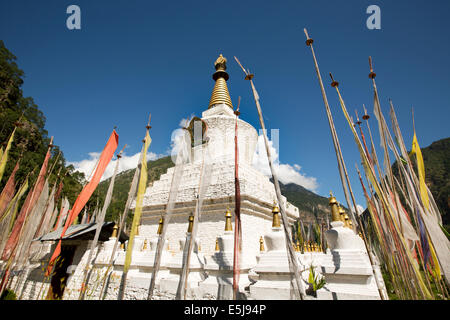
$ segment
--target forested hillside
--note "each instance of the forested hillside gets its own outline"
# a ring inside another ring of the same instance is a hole
[[[0,40],[0,141],[4,150],[15,126],[14,139],[9,153],[3,178],[0,182],[0,190],[2,190],[17,161],[20,159],[20,167],[16,174],[16,190],[30,173],[30,182],[34,183],[44,159],[50,140],[48,133],[45,129],[46,117],[35,103],[32,97],[25,97],[22,88],[26,74],[18,66],[17,59],[5,46],[4,42]],[[54,137],[52,152],[52,157],[49,164],[49,168],[53,168],[50,178],[50,186],[54,185],[58,173],[64,178],[62,195],[67,196],[72,205],[84,182],[84,174],[74,171],[73,166],[66,166],[66,161],[63,153],[57,144],[58,137]]]

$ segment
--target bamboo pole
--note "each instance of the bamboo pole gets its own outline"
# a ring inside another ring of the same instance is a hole
[[[189,154],[184,154],[183,148],[181,148],[178,153],[176,162],[172,177],[166,210],[165,214],[163,214],[163,222],[161,232],[158,236],[158,240],[154,262],[153,270],[147,299],[151,301],[153,294],[155,288],[156,280],[160,267],[162,252],[165,242],[165,236],[170,220],[172,214],[175,206],[177,197],[179,184],[183,174],[184,170],[185,161],[189,159]],[[183,143],[188,143],[184,140],[186,140],[187,128],[184,127],[183,130],[185,130],[183,139]],[[186,148],[188,146],[183,146]]]
[[[310,47],[314,62],[315,68],[319,83],[325,107],[334,147],[337,160],[340,177],[346,201],[351,214],[351,218],[355,229],[358,225],[355,217],[356,211],[356,205],[354,202],[354,207],[352,207],[350,200],[349,192],[345,181],[346,177],[346,171],[345,164],[343,160],[338,138],[335,130],[333,120],[324,86],[315,54],[314,49],[312,44],[314,40],[310,38],[305,27],[304,32],[307,38],[306,45]]]
[[[239,95],[237,108],[235,112],[236,117],[235,128],[235,221],[234,244],[233,267],[233,300],[237,300],[237,294],[239,282],[240,272],[239,261],[241,234],[240,204],[241,199],[240,196],[240,187],[238,170],[239,160],[238,135],[238,118],[240,114],[239,108],[240,104],[241,97]]]
[[[194,213],[194,219],[192,228],[191,232],[187,234],[183,256],[184,261],[183,262],[182,270],[180,274],[180,278],[176,294],[176,299],[181,300],[182,296],[185,301],[187,297],[187,292],[188,280],[190,265],[190,260],[192,252],[193,247],[197,237],[197,233],[202,206],[204,193],[209,184],[209,180],[206,176],[209,172],[207,174],[207,169],[210,165],[209,160],[210,160],[209,155],[208,145],[202,145],[202,162],[200,174],[198,190],[196,207]],[[207,131],[208,127],[206,126],[205,136]],[[201,143],[203,139],[203,136],[200,142]],[[199,129],[202,130],[202,127]],[[195,123],[194,126],[195,129]]]
[[[101,212],[99,221],[97,222],[97,226],[94,238],[91,245],[88,257],[85,268],[83,272],[83,279],[81,285],[80,291],[79,300],[84,300],[85,294],[89,281],[89,274],[90,276],[89,270],[93,264],[92,257],[93,257],[93,253],[97,245],[100,234],[101,228],[102,230],[105,215],[110,203],[115,181],[116,176],[118,171],[120,160],[122,153],[126,146],[126,143],[121,151],[117,155],[117,159],[116,164],[113,175],[110,181],[104,202],[104,204]]]
[[[121,234],[124,229],[124,224],[129,210],[136,193],[137,187],[143,155],[143,153],[145,146],[143,145],[141,149],[141,153],[130,187],[126,204],[122,213],[119,219],[119,227],[117,236],[114,245],[108,264],[108,265],[102,280],[103,284],[100,293],[103,297],[103,294],[106,282],[106,279],[112,267],[115,256],[118,246],[119,239]]]
[[[288,260],[291,272],[293,273],[294,279],[294,294],[303,301],[306,293],[301,278],[300,270],[294,249],[290,233],[287,216],[285,208],[285,204],[282,197],[277,175],[273,163],[264,122],[258,94],[252,80],[254,75],[244,69],[244,68],[237,58],[235,57],[236,62],[238,63],[246,75],[245,79],[250,81],[251,86],[263,134],[265,145],[268,161],[274,183],[277,199],[279,204],[284,231],[285,233],[286,245],[288,252]]]
[[[372,256],[372,251],[370,247],[366,238],[366,233],[364,229],[364,226],[360,219],[360,215],[356,214],[356,218],[358,219],[358,224],[361,229],[363,237],[362,237],[364,242],[366,251],[367,251],[370,262],[372,268],[372,272],[374,276],[377,286],[379,293],[381,299],[384,300],[385,298],[382,291],[382,287],[376,275],[375,266]],[[338,82],[334,81],[332,74],[330,72],[330,75],[332,82],[331,86],[335,88],[338,95],[343,108],[345,108],[345,105],[341,96],[338,86]],[[352,194],[352,198],[354,199],[353,192]],[[347,180],[348,179],[348,175],[346,175]]]
[[[140,220],[135,224],[134,218],[133,220],[130,232],[130,237],[128,241],[128,245],[126,251],[126,256],[125,261],[124,270],[122,274],[121,282],[121,286],[122,290],[119,293],[119,300],[123,300],[125,293],[126,289],[126,285],[129,267],[131,265],[133,252],[134,241],[134,237],[137,233]],[[151,117],[150,113],[148,123],[146,127],[146,133],[142,141],[143,145],[141,153],[140,162],[138,165],[140,169],[139,170],[139,176],[137,180],[140,183],[142,176],[142,169],[143,163],[146,158],[145,158],[147,150],[146,147],[146,140],[148,132],[151,128],[150,123]],[[128,269],[125,268],[129,257],[129,261]],[[139,191],[138,185],[136,185],[137,190]],[[136,214],[136,207],[134,212]],[[119,232],[118,237],[119,239],[120,234]],[[146,179],[146,176],[143,177]]]

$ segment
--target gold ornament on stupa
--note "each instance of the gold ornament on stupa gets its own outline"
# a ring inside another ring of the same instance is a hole
[[[212,76],[215,81],[215,85],[213,90],[208,109],[216,105],[220,104],[224,104],[228,106],[233,109],[233,107],[230,96],[228,90],[226,82],[230,77],[226,71],[226,65],[227,59],[220,54],[215,63],[215,67],[216,71]]]
[[[341,220],[344,224],[344,226],[348,226],[347,225],[345,218],[345,214],[346,214],[344,209],[339,205],[341,204],[338,204],[340,218],[340,222]]]
[[[113,231],[111,237],[113,238],[117,238],[118,234],[118,228],[119,228],[117,224],[118,223],[116,223],[113,228]]]
[[[350,221],[349,217],[347,213],[344,213],[345,225],[345,227],[350,228],[351,228],[350,225],[349,221]]]
[[[276,203],[274,200],[274,202],[272,211],[273,215],[273,218],[272,227],[279,228],[277,227],[281,227],[280,218],[280,212],[279,208]]]
[[[159,221],[159,225],[158,228],[157,233],[159,236],[162,232],[163,223],[164,221],[162,217],[161,217]]]
[[[232,226],[231,219],[232,215],[230,210],[228,209],[230,208],[227,208],[225,216],[226,220],[225,227],[225,231],[232,231]]]
[[[219,239],[217,238],[216,237],[215,249],[216,253],[218,251],[220,251],[219,243]]]
[[[147,244],[147,239],[145,239],[142,250],[143,251],[147,249],[148,242]]]
[[[259,241],[260,245],[260,250],[261,252],[265,251],[264,244],[264,240],[262,236],[261,236]]]
[[[337,200],[336,199],[333,195],[331,191],[330,192],[329,204],[331,208],[332,220],[334,222],[338,221],[342,221],[340,217]]]
[[[188,219],[189,222],[188,227],[188,231],[186,232],[191,233],[192,233],[194,220],[194,216],[192,215],[190,215]]]

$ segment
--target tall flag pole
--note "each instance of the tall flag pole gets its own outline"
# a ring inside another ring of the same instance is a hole
[[[78,196],[72,208],[69,212],[69,214],[57,245],[49,262],[46,273],[47,277],[51,272],[55,262],[61,252],[62,240],[68,228],[75,220],[95,190],[106,168],[111,160],[118,145],[118,140],[119,136],[115,130],[113,130],[104,149],[103,150],[94,173],[89,183],[85,185],[85,186]]]
[[[205,193],[210,184],[211,172],[211,162],[208,145],[209,137],[207,136],[208,128],[207,124],[202,121],[194,121],[194,147],[201,145],[202,155],[202,162],[200,174],[198,191],[195,211],[192,217],[192,228],[189,227],[183,252],[182,270],[181,271],[180,278],[176,294],[175,299],[187,299],[188,280],[190,264],[190,260],[193,248],[197,238],[198,229],[202,211],[204,196],[205,198]],[[205,131],[203,136],[203,124],[205,124]],[[196,250],[199,250],[198,245]]]
[[[386,125],[382,118],[382,114],[380,104],[378,92],[375,80],[376,74],[373,70],[372,62],[372,58],[370,56],[369,59],[370,72],[369,77],[372,81],[374,92],[374,114],[378,122],[380,138],[380,142],[384,152],[384,165],[390,186],[391,190],[394,184],[393,181],[393,177],[389,154],[388,152],[386,139],[385,133],[387,129]]]
[[[148,174],[147,169],[147,152],[152,140],[149,134],[149,129],[152,127],[148,124],[146,127],[146,134],[144,140],[143,139],[144,147],[142,157],[140,174],[138,187],[136,199],[136,204],[129,238],[128,243],[122,277],[122,284],[121,299],[123,299],[126,287],[127,274],[131,264],[134,242],[135,237],[138,232],[138,229],[141,218],[144,197],[147,185]]]
[[[111,178],[106,195],[102,209],[101,213],[96,222],[97,226],[94,238],[91,245],[88,257],[85,268],[83,274],[83,280],[81,286],[80,292],[79,299],[80,300],[84,299],[85,293],[89,282],[88,277],[88,272],[91,266],[94,251],[97,246],[98,241],[100,234],[105,218],[106,212],[110,204],[112,196],[114,185],[115,179],[118,171],[121,155],[126,146],[126,143],[123,148],[117,156],[116,164],[114,170],[113,176]]]
[[[165,213],[162,214],[162,226],[160,232],[158,232],[158,239],[153,266],[153,270],[148,293],[148,300],[152,299],[161,262],[162,252],[166,241],[165,237],[169,223],[175,207],[179,187],[184,171],[185,164],[190,162],[191,158],[191,136],[187,128],[183,127],[182,130],[183,135],[180,140],[180,147],[177,154],[169,192],[166,209]]]
[[[238,118],[240,114],[239,108],[240,104],[240,97],[239,95],[237,108],[235,112],[236,117],[235,128],[235,222],[234,245],[233,270],[233,297],[236,301],[239,285],[240,267],[239,262],[240,264],[239,258],[241,246],[241,230],[240,207],[241,201],[240,186],[238,170],[239,166],[239,157],[238,134]]]
[[[364,168],[369,179],[375,189],[383,209],[387,215],[388,222],[391,227],[390,233],[393,235],[396,246],[401,264],[396,263],[400,268],[403,279],[407,279],[406,284],[413,295],[415,295],[414,290],[409,287],[413,284],[410,284],[411,277],[417,282],[419,290],[421,291],[424,297],[432,297],[428,289],[427,289],[418,269],[414,263],[413,258],[404,238],[395,219],[395,208],[390,200],[390,195],[386,193],[381,189],[380,185],[376,179],[373,169],[370,165],[369,161],[364,149],[346,109],[345,104],[336,85],[335,86],[343,112],[350,127],[362,159]],[[410,274],[409,279],[405,274]],[[396,254],[393,259],[397,259]],[[379,114],[381,120],[381,114]]]
[[[375,265],[373,261],[372,255],[372,251],[370,247],[366,238],[366,234],[363,223],[362,223],[360,215],[357,214],[356,216],[358,220],[359,226],[361,230],[362,238],[364,242],[366,251],[367,251],[370,263],[372,268],[372,272],[376,281],[377,286],[381,300],[385,300],[383,293],[383,288],[376,275],[375,269]],[[357,134],[354,127],[353,123],[350,119],[348,114],[343,100],[340,93],[338,86],[339,86],[338,82],[334,81],[332,74],[330,72],[330,75],[332,82],[331,86],[335,88],[338,95],[341,106],[348,121],[351,126],[352,130],[357,138]]]
[[[336,133],[332,116],[322,80],[319,68],[313,47],[314,40],[310,38],[305,27],[304,32],[307,38],[306,45],[310,47],[312,54],[314,62],[316,72],[321,90],[324,103],[327,115],[329,125],[332,137],[334,147],[337,159],[339,172],[344,193],[347,204],[350,211],[354,226],[356,229],[357,223],[355,216],[356,214],[356,204],[352,196],[353,204],[353,209],[350,200],[349,192],[347,188],[347,185],[344,179],[347,178],[347,183],[348,181],[348,177],[346,168],[343,159],[338,138]],[[348,183],[348,187],[351,191],[351,185]]]
[[[106,279],[112,267],[115,256],[117,250],[120,237],[124,228],[124,224],[128,215],[132,202],[135,197],[136,193],[141,169],[140,165],[142,161],[143,153],[145,146],[144,143],[141,149],[140,157],[130,186],[127,200],[123,211],[120,218],[117,236],[114,245],[104,276],[102,282],[103,282],[101,291],[100,292],[101,296],[103,294],[106,283]]]
[[[293,292],[295,296],[302,300],[304,300],[306,293],[301,277],[301,270],[298,264],[297,256],[294,249],[284,202],[282,197],[277,175],[273,163],[265,126],[259,100],[259,96],[253,83],[252,79],[254,75],[244,68],[237,58],[235,57],[236,62],[239,64],[245,74],[245,79],[250,81],[251,86],[263,134],[265,145],[268,160],[275,188],[275,191],[279,205],[285,234],[286,246],[288,254],[288,259],[290,270],[294,278],[293,284],[294,288]]]
[[[368,150],[365,137],[361,126],[362,122],[363,121],[360,121],[357,110],[355,110],[356,118],[357,119],[356,124],[358,125],[360,132],[362,140],[364,147],[365,150],[370,163],[372,164],[372,160],[370,156],[370,154]],[[366,116],[367,115],[363,115],[363,120]]]

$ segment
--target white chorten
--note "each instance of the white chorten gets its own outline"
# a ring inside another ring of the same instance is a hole
[[[216,72],[212,75],[215,83],[208,109],[202,113],[202,121],[207,125],[209,141],[208,146],[212,163],[212,171],[210,183],[205,194],[198,230],[198,239],[204,255],[212,255],[215,251],[215,240],[223,231],[223,214],[228,207],[234,213],[235,191],[234,171],[235,153],[235,130],[236,118],[226,84],[228,77],[226,71],[226,60],[221,54],[215,63]],[[250,264],[256,265],[256,257],[259,253],[259,240],[271,227],[272,215],[271,211],[273,202],[276,198],[274,186],[268,178],[252,166],[252,162],[256,147],[258,137],[256,129],[248,123],[239,118],[238,123],[239,175],[241,198],[242,247]],[[187,228],[187,217],[195,210],[199,185],[202,161],[201,146],[192,148],[193,160],[185,165],[177,195],[175,208],[169,224],[166,235],[170,249],[178,249],[177,241]],[[139,234],[146,237],[151,237],[156,234],[159,219],[165,213],[174,170],[173,166],[146,190],[141,224],[139,228]],[[284,199],[289,222],[293,222],[299,215],[298,208],[289,203]]]

